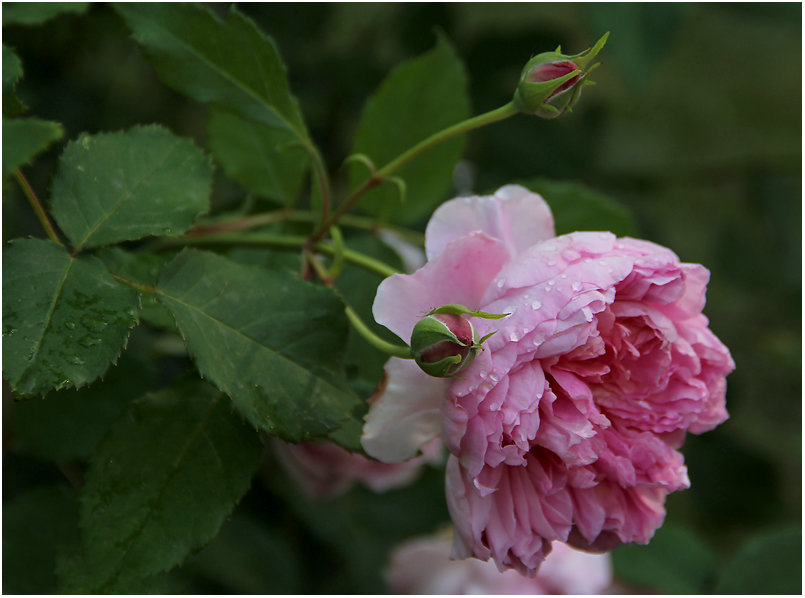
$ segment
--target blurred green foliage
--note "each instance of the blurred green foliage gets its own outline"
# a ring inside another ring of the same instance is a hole
[[[474,114],[509,101],[521,67],[532,54],[561,45],[566,52],[579,52],[606,30],[613,30],[595,81],[573,113],[553,122],[519,117],[468,135],[465,159],[455,176],[454,191],[488,191],[506,183],[539,177],[548,189],[552,180],[578,182],[631,209],[640,236],[672,248],[683,260],[704,263],[712,272],[706,311],[714,331],[731,350],[738,369],[727,379],[730,420],[713,433],[689,438],[684,448],[693,488],[668,497],[668,530],[639,558],[673,580],[655,591],[703,591],[798,592],[801,500],[801,6],[797,4],[528,4],[243,4],[240,9],[275,39],[311,133],[334,174],[351,149],[359,117],[369,96],[397,63],[433,48],[438,35],[445,35],[465,64]],[[439,472],[428,470],[416,486],[377,497],[361,488],[316,507],[300,496],[269,459],[230,523],[212,544],[180,568],[137,590],[243,593],[256,592],[382,592],[381,567],[394,540],[433,530],[447,518]],[[66,138],[157,122],[206,146],[208,108],[187,100],[162,84],[111,7],[92,3],[83,14],[69,11],[34,27],[24,18],[4,19],[4,42],[21,60],[24,74],[14,91],[33,116],[63,124]],[[30,531],[40,506],[53,498],[54,516],[74,509],[64,478],[77,482],[74,463],[53,465],[25,451],[26,439],[5,435],[3,474],[4,520],[4,590],[49,592],[55,580],[39,574],[51,552],[18,550],[29,535],[44,545],[46,536]],[[17,186],[3,184],[3,235],[5,239],[43,234]],[[25,171],[33,186],[44,194],[62,148],[57,142]],[[213,201],[216,208],[238,205],[244,195],[237,185],[218,171]],[[663,556],[688,551],[705,555],[695,568]],[[154,377],[164,383],[187,363],[179,355]],[[76,531],[66,523],[54,529],[59,543],[69,545]],[[371,302],[371,283],[350,289],[356,302]],[[646,587],[619,565],[624,587]],[[17,409],[4,392],[4,428]],[[692,573],[690,578],[674,581],[676,566]],[[253,563],[241,576],[232,573],[245,563]],[[243,560],[231,557],[236,550],[247,550]],[[139,358],[135,345],[128,368]],[[212,5],[222,15],[228,4]]]

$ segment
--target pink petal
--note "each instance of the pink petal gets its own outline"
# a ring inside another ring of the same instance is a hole
[[[410,275],[396,274],[385,279],[379,286],[373,307],[373,313],[377,322],[385,326],[408,343],[415,324],[434,308],[442,305],[455,303],[464,305],[470,309],[477,309],[489,283],[508,259],[508,255],[502,243],[482,233],[474,233],[451,242],[438,257]]]
[[[429,261],[438,256],[454,240],[474,231],[481,231],[503,242],[510,256],[515,256],[534,244],[554,236],[553,218],[549,207],[540,196],[519,185],[508,185],[501,188],[492,196],[477,196],[456,198],[441,205],[434,213],[426,228],[426,250]]]
[[[365,421],[361,443],[367,454],[380,461],[387,463],[401,462],[415,457],[423,446],[440,434],[441,426],[441,406],[451,380],[428,376],[411,360],[390,358],[385,367],[385,386],[380,394],[372,399]]]

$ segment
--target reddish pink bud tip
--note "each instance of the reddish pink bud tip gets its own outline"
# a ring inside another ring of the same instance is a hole
[[[576,70],[580,70],[578,66],[571,61],[556,62],[541,64],[530,71],[527,76],[528,82],[542,82],[554,80],[564,76]],[[560,85],[548,98],[549,99],[570,88],[577,83],[581,75],[577,75]]]

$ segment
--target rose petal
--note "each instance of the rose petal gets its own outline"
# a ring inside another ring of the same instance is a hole
[[[423,446],[440,434],[441,426],[441,405],[449,385],[449,379],[435,378],[427,375],[411,360],[390,358],[385,367],[385,386],[381,394],[373,399],[365,419],[361,443],[366,453],[380,461],[388,463],[400,462],[415,457]]]
[[[408,343],[415,324],[433,309],[442,305],[455,303],[464,305],[470,309],[477,309],[489,283],[508,258],[505,247],[501,243],[482,233],[474,233],[449,244],[439,257],[410,275],[398,274],[386,278],[379,286],[372,311],[377,322],[385,326]]]
[[[510,256],[514,256],[536,243],[554,236],[553,218],[549,207],[540,196],[519,185],[508,185],[501,188],[492,196],[477,196],[457,198],[444,203],[435,211],[426,229],[426,252],[429,260],[433,260],[454,240],[474,231],[480,231],[503,242]]]

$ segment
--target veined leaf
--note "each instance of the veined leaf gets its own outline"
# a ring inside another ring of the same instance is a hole
[[[4,594],[57,594],[57,581],[55,573],[56,561],[59,551],[73,548],[79,541],[78,516],[78,506],[76,498],[68,488],[63,486],[40,486],[23,492],[3,504],[3,549],[2,554]]]
[[[246,120],[236,115],[220,110],[213,110],[207,128],[210,149],[227,174],[246,188],[258,195],[290,206],[300,193],[308,165],[308,157],[298,145],[294,147],[294,134],[281,129]]]
[[[215,583],[227,593],[240,594],[298,594],[301,583],[301,565],[290,539],[262,521],[236,511],[232,518],[228,520],[214,540],[185,564],[184,568],[190,570],[195,575]]]
[[[118,246],[101,248],[96,254],[110,272],[148,287],[152,287],[156,285],[161,269],[171,258],[171,254],[167,253],[129,252]],[[140,292],[140,306],[139,317],[142,322],[159,329],[176,330],[172,315],[168,311],[156,298],[153,293]]]
[[[87,2],[9,2],[4,4],[2,14],[2,25],[39,25],[63,13],[81,14],[89,7]]]
[[[463,65],[446,40],[440,38],[434,49],[397,67],[384,81],[369,101],[363,113],[352,150],[353,154],[363,154],[369,157],[378,169],[418,142],[448,126],[469,118],[470,109],[466,91],[467,80]],[[464,137],[460,136],[429,150],[399,170],[397,175],[405,181],[407,191],[405,203],[401,203],[400,192],[393,184],[384,184],[367,193],[360,202],[360,210],[386,220],[409,223],[416,222],[428,216],[443,199],[450,187],[454,168],[464,149]],[[364,166],[355,166],[350,169],[350,182],[352,189],[356,187],[368,176]]]
[[[22,64],[18,56],[9,48],[4,45],[2,47],[2,85],[3,95],[2,99],[3,105],[2,111],[4,115],[13,116],[19,114],[24,111],[25,107],[15,95],[14,92],[16,84],[23,74],[22,68]]]
[[[3,373],[13,389],[21,395],[43,394],[52,389],[59,389],[71,386],[80,387],[96,379],[115,361],[126,343],[130,328],[135,324],[138,301],[136,291],[115,281],[98,259],[90,256],[72,257],[61,247],[50,241],[34,239],[15,240],[3,253]]]
[[[2,128],[2,143],[3,147],[2,160],[3,178],[18,168],[28,163],[38,154],[43,151],[52,143],[62,137],[63,133],[61,125],[57,123],[34,118],[15,118],[11,119],[3,119]]]
[[[115,5],[161,77],[167,84],[195,100],[233,112],[244,118],[286,131],[303,144],[309,145],[308,135],[296,100],[289,90],[285,68],[272,39],[260,31],[254,23],[235,8],[231,8],[224,23],[207,8],[191,3],[121,3]]]
[[[370,273],[351,264],[346,264],[341,274],[335,282],[336,291],[343,297],[345,302],[356,311],[363,321],[375,334],[392,343],[398,342],[397,337],[386,328],[377,324],[372,314],[372,305],[380,279],[376,274]],[[345,350],[344,359],[351,386],[360,396],[367,398],[371,396],[384,373],[384,366],[389,357],[372,346],[350,326]],[[390,265],[403,270],[403,265],[398,254],[374,235],[361,234],[349,237],[346,244],[349,248],[380,259]],[[354,452],[362,450],[360,440],[363,424],[363,418],[368,408],[368,403],[364,402],[352,410],[351,416],[338,430],[330,434],[330,439],[347,449]]]
[[[236,407],[255,425],[292,442],[323,436],[340,425],[359,401],[349,387],[340,368],[348,328],[343,304],[331,290],[306,282],[285,271],[274,271],[240,265],[215,254],[186,249],[163,269],[158,286],[158,297],[171,311],[201,374],[213,382],[233,399]]]
[[[555,221],[556,234],[562,234],[585,230],[610,231],[619,236],[634,236],[637,228],[632,214],[625,206],[608,196],[579,183],[568,181],[559,181],[540,178],[527,180],[521,184],[542,196],[551,208]]]
[[[634,544],[620,546],[613,552],[614,570],[617,578],[631,585],[660,593],[686,593],[701,594],[707,591],[714,578],[716,567],[715,554],[691,532],[667,522],[656,534],[647,547]]]
[[[177,137],[162,127],[151,125],[134,128],[128,131],[93,135],[84,134],[69,144],[60,158],[59,169],[52,183],[51,202],[53,216],[77,250],[155,235],[178,235],[190,228],[198,215],[208,210],[212,175],[209,160],[190,139]]]
[[[10,431],[11,446],[14,451],[48,461],[59,463],[89,459],[111,423],[123,413],[130,402],[152,388],[156,381],[156,366],[152,362],[134,358],[130,347],[122,355],[118,364],[107,372],[103,378],[80,390],[67,389],[41,398],[14,402],[7,421]]]
[[[68,590],[84,593],[114,592],[132,581],[170,569],[212,538],[250,485],[251,478],[259,463],[262,448],[257,432],[233,413],[229,400],[215,389],[197,380],[183,380],[160,392],[148,394],[133,403],[125,416],[115,422],[97,449],[81,492],[80,522],[83,534],[83,567],[68,576]]]
[[[714,592],[721,594],[763,594],[767,595],[786,594],[798,595],[802,593],[802,529],[790,528],[768,532],[752,539],[731,559],[721,572]]]

